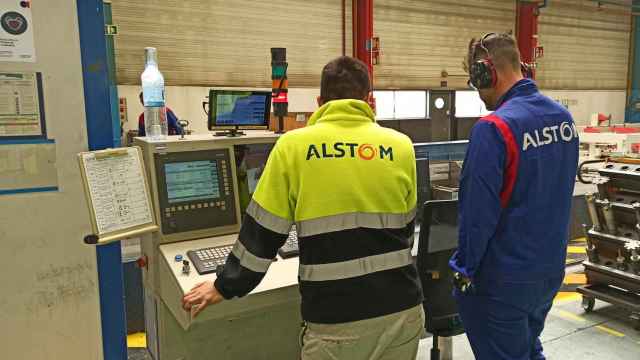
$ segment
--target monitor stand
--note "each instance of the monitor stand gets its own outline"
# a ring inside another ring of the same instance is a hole
[[[233,137],[237,137],[246,135],[243,131],[239,131],[238,127],[234,129],[231,129],[223,131],[215,132],[213,136],[218,136]]]

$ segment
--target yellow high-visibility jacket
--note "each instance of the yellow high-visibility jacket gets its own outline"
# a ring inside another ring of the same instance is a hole
[[[327,103],[315,112],[305,128],[289,132],[280,138],[273,149],[247,210],[237,243],[215,285],[225,298],[247,295],[261,281],[277,251],[284,243],[293,224],[297,227],[300,250],[299,276],[303,319],[317,323],[338,323],[361,320],[398,312],[418,305],[422,300],[421,288],[410,251],[413,243],[416,202],[416,177],[414,148],[410,139],[394,130],[379,126],[369,105],[359,100],[336,100]]]

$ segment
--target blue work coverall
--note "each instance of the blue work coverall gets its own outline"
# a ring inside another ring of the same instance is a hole
[[[540,93],[532,80],[524,79],[518,82],[500,99],[495,112],[479,120],[472,131],[460,181],[459,206],[459,249],[450,261],[450,267],[472,280],[472,287],[463,293],[457,289],[455,294],[461,317],[477,360],[516,360],[545,359],[539,337],[554,297],[563,281],[571,205],[578,159],[578,134],[570,113],[562,106]]]

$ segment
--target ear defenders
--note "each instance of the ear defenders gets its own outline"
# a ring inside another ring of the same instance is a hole
[[[479,40],[479,48],[483,50],[487,54],[486,58],[475,61],[470,67],[469,72],[470,78],[469,85],[475,89],[486,89],[495,87],[498,79],[497,73],[495,67],[488,49],[485,47],[484,42],[487,38],[498,35],[495,33],[488,33]],[[530,77],[531,69],[525,64],[521,62],[521,68],[522,74],[526,77]],[[475,53],[476,49],[474,49],[473,57],[475,57]]]
[[[476,89],[488,89],[496,86],[497,80],[497,73],[489,52],[483,42],[489,37],[496,35],[495,33],[489,33],[482,37],[479,42],[479,46],[487,55],[486,59],[481,59],[476,61],[470,66],[469,73],[470,76],[469,85]],[[476,49],[474,49],[473,56],[474,58]]]

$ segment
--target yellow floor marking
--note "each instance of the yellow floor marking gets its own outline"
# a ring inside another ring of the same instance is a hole
[[[586,242],[586,238],[584,237],[580,237],[582,238],[577,238],[570,241],[574,242]]]
[[[559,309],[558,308],[555,312],[560,316],[566,319],[574,320],[575,321],[580,322],[584,322],[587,320],[577,315],[567,311]]]
[[[146,348],[146,337],[145,333],[135,333],[127,336],[127,346],[130,348]]]
[[[597,326],[595,327],[611,335],[618,337],[623,337],[626,335],[622,333],[607,327],[602,325]]]
[[[583,246],[568,246],[567,251],[568,253],[573,254],[585,254],[586,252],[586,248]]]
[[[585,274],[577,273],[569,273],[571,274],[566,274],[564,280],[564,284],[586,284],[587,280],[586,281],[586,276]]]
[[[573,292],[558,292],[554,300],[554,303],[561,303],[580,300],[582,298],[580,294]]]

